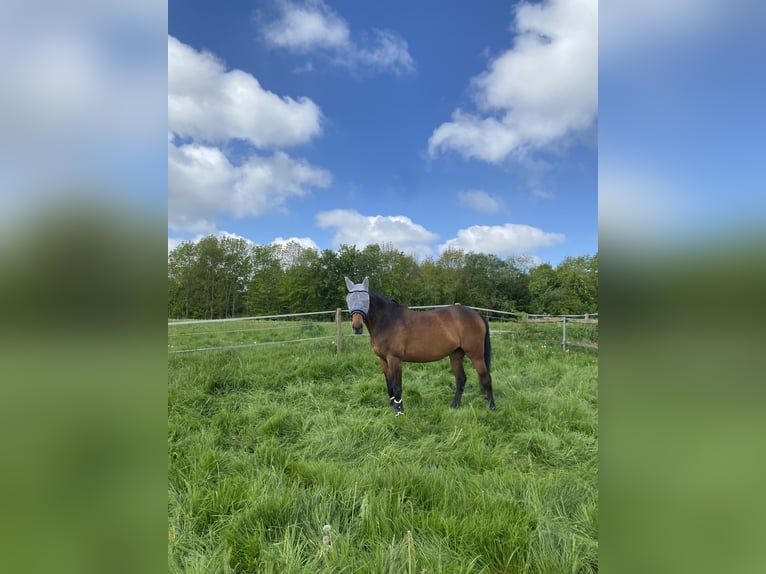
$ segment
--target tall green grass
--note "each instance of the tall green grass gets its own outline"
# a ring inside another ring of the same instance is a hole
[[[590,350],[563,352],[560,347],[508,334],[493,335],[493,382],[498,410],[490,412],[467,360],[468,382],[460,410],[448,408],[455,388],[448,361],[404,365],[403,394],[406,416],[396,418],[390,409],[383,374],[366,338],[344,338],[344,352],[336,355],[334,340],[169,355],[168,398],[168,564],[171,572],[384,573],[597,572],[597,356]],[[323,525],[331,524],[330,545],[323,543]]]

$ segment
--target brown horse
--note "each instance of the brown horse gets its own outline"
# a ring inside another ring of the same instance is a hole
[[[369,289],[369,281],[366,276],[362,283],[355,284],[346,276],[345,281],[348,289],[347,302],[352,321],[352,327],[355,334],[361,334],[363,325],[367,326],[373,351],[379,358],[386,380],[391,405],[396,415],[403,414],[402,395],[402,362],[431,362],[449,356],[456,383],[456,390],[452,405],[453,409],[459,407],[467,376],[463,367],[464,356],[468,356],[477,372],[482,388],[488,399],[490,409],[495,409],[491,379],[489,372],[491,348],[488,322],[475,311],[467,307],[455,305],[422,312],[414,311]]]

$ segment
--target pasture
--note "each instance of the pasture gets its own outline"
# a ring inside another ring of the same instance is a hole
[[[467,385],[460,409],[449,408],[455,385],[448,358],[434,363],[403,365],[405,416],[395,417],[389,405],[385,382],[367,337],[352,337],[348,321],[344,325],[343,353],[335,353],[335,325],[330,321],[266,321],[169,326],[169,351],[228,345],[221,350],[169,354],[168,407],[168,560],[170,572],[390,573],[594,572],[598,570],[597,427],[597,355],[592,349],[561,350],[561,326],[492,321],[492,375],[497,410],[491,413],[466,358]],[[289,344],[251,344],[307,338]]]

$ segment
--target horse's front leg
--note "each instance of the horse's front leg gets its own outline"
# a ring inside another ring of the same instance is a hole
[[[389,375],[391,383],[391,406],[392,406],[396,416],[404,414],[402,399],[402,364],[400,360],[394,357],[388,357],[387,362],[388,363]]]
[[[384,357],[380,357],[380,364],[386,380],[387,390],[390,403],[391,407],[394,408],[394,394],[393,383],[391,377],[388,363]]]

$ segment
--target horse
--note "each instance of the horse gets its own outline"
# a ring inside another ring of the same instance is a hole
[[[489,372],[491,351],[489,328],[487,320],[472,309],[458,304],[427,311],[414,311],[389,298],[369,289],[369,278],[365,277],[362,283],[354,283],[346,276],[347,304],[351,316],[353,333],[357,335],[362,334],[363,326],[367,327],[373,352],[378,356],[386,381],[391,406],[396,416],[404,414],[402,399],[402,362],[433,362],[449,356],[451,369],[455,377],[456,391],[451,405],[454,409],[459,407],[467,378],[463,365],[463,359],[467,354],[477,372],[482,388],[487,397],[490,409],[495,410],[491,377]]]

